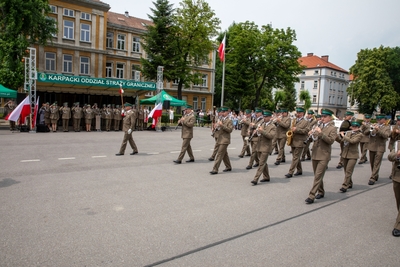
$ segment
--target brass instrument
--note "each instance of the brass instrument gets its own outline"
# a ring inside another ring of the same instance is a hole
[[[211,136],[214,137],[215,132],[219,130],[219,127],[217,127],[214,125],[213,124],[213,128]],[[219,124],[220,120],[220,118],[218,118],[215,124]]]
[[[316,127],[321,127],[319,126],[323,123],[320,121],[312,127],[311,132],[307,138],[303,143],[306,144],[307,144],[307,143],[310,139],[311,137],[314,141],[315,140],[313,136],[315,132]]]
[[[184,117],[181,117],[178,121],[176,126],[175,129],[176,131],[180,125],[181,126],[182,126],[181,119]]]
[[[280,115],[276,117],[272,120],[272,123],[276,123],[278,119],[282,119],[282,115]]]
[[[293,134],[292,128],[295,127],[297,119],[295,118],[293,118],[291,124],[290,131],[289,129],[286,133],[287,139],[287,145],[290,146],[292,142]]]
[[[248,139],[248,142],[251,142],[252,139],[255,135],[256,133],[258,137],[258,128],[265,122],[263,121],[258,124],[257,125],[255,129],[255,131],[254,129],[251,135]]]

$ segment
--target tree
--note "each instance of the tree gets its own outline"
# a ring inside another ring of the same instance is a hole
[[[22,61],[23,57],[27,56],[27,48],[34,43],[44,45],[51,39],[53,34],[57,33],[57,29],[55,25],[55,21],[47,16],[50,10],[48,0],[33,0],[29,1],[19,0],[0,0],[0,84],[10,88],[17,88],[23,85],[24,78],[24,64]]]
[[[285,93],[285,97],[281,104],[281,107],[287,108],[290,112],[291,111],[295,110],[296,104],[296,90],[293,84],[292,85],[287,87],[283,88],[283,90]]]
[[[400,47],[393,48],[380,46],[379,48],[367,49],[363,49],[358,53],[356,63],[350,69],[350,73],[354,75],[354,80],[347,89],[347,91],[352,101],[352,105],[355,101],[359,106],[360,112],[365,113],[372,113],[379,107],[382,113],[392,113],[392,117],[394,117],[395,112],[400,106]]]
[[[304,109],[307,111],[311,106],[311,98],[309,92],[306,90],[304,90],[300,92],[299,99],[302,101],[304,101]]]

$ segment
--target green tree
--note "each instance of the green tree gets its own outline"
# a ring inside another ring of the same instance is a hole
[[[367,49],[363,49],[358,53],[356,63],[350,69],[350,73],[354,75],[354,80],[347,89],[347,91],[351,98],[352,104],[357,103],[361,113],[371,113],[379,107],[382,113],[392,113],[392,118],[400,105],[400,47],[393,48],[380,46],[379,48]]]
[[[285,91],[285,96],[286,96],[283,100],[281,104],[281,107],[286,108],[289,110],[287,111],[291,111],[295,110],[296,104],[296,90],[293,84],[292,85],[287,87],[283,88],[284,93]]]
[[[304,101],[304,106],[303,106],[306,111],[311,107],[311,97],[308,91],[306,90],[304,90],[300,92],[299,99],[302,101]]]
[[[10,88],[17,88],[23,85],[24,77],[24,64],[22,61],[23,57],[27,56],[26,48],[33,44],[38,44],[45,45],[47,41],[52,39],[52,35],[58,32],[54,20],[47,16],[50,10],[48,0],[32,0],[28,1],[20,0],[0,0],[0,84]]]

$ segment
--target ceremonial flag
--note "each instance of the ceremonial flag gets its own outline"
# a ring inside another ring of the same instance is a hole
[[[29,96],[27,96],[11,113],[7,116],[6,116],[5,120],[13,121],[17,122],[21,115],[20,124],[21,124],[25,122],[25,117],[29,115],[30,113],[30,105]]]
[[[153,108],[148,117],[153,118],[157,118],[161,116],[162,114],[162,107],[163,109],[162,103],[160,103],[156,105],[155,108]]]
[[[226,38],[226,34],[225,34],[223,39],[218,49],[219,55],[219,57],[222,63],[224,61],[225,53],[225,46]]]
[[[39,96],[38,96],[35,107],[34,112],[34,113],[32,121],[32,128],[34,128],[36,124],[37,113],[38,109],[39,100]]]

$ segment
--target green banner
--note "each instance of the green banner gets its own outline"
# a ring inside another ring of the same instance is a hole
[[[152,82],[141,82],[130,80],[116,79],[102,78],[98,78],[82,76],[74,76],[58,74],[54,74],[44,73],[38,72],[38,82],[52,83],[59,84],[69,84],[87,86],[94,86],[112,88],[120,88],[120,84],[123,89],[147,90],[154,91],[156,90],[156,83]]]

